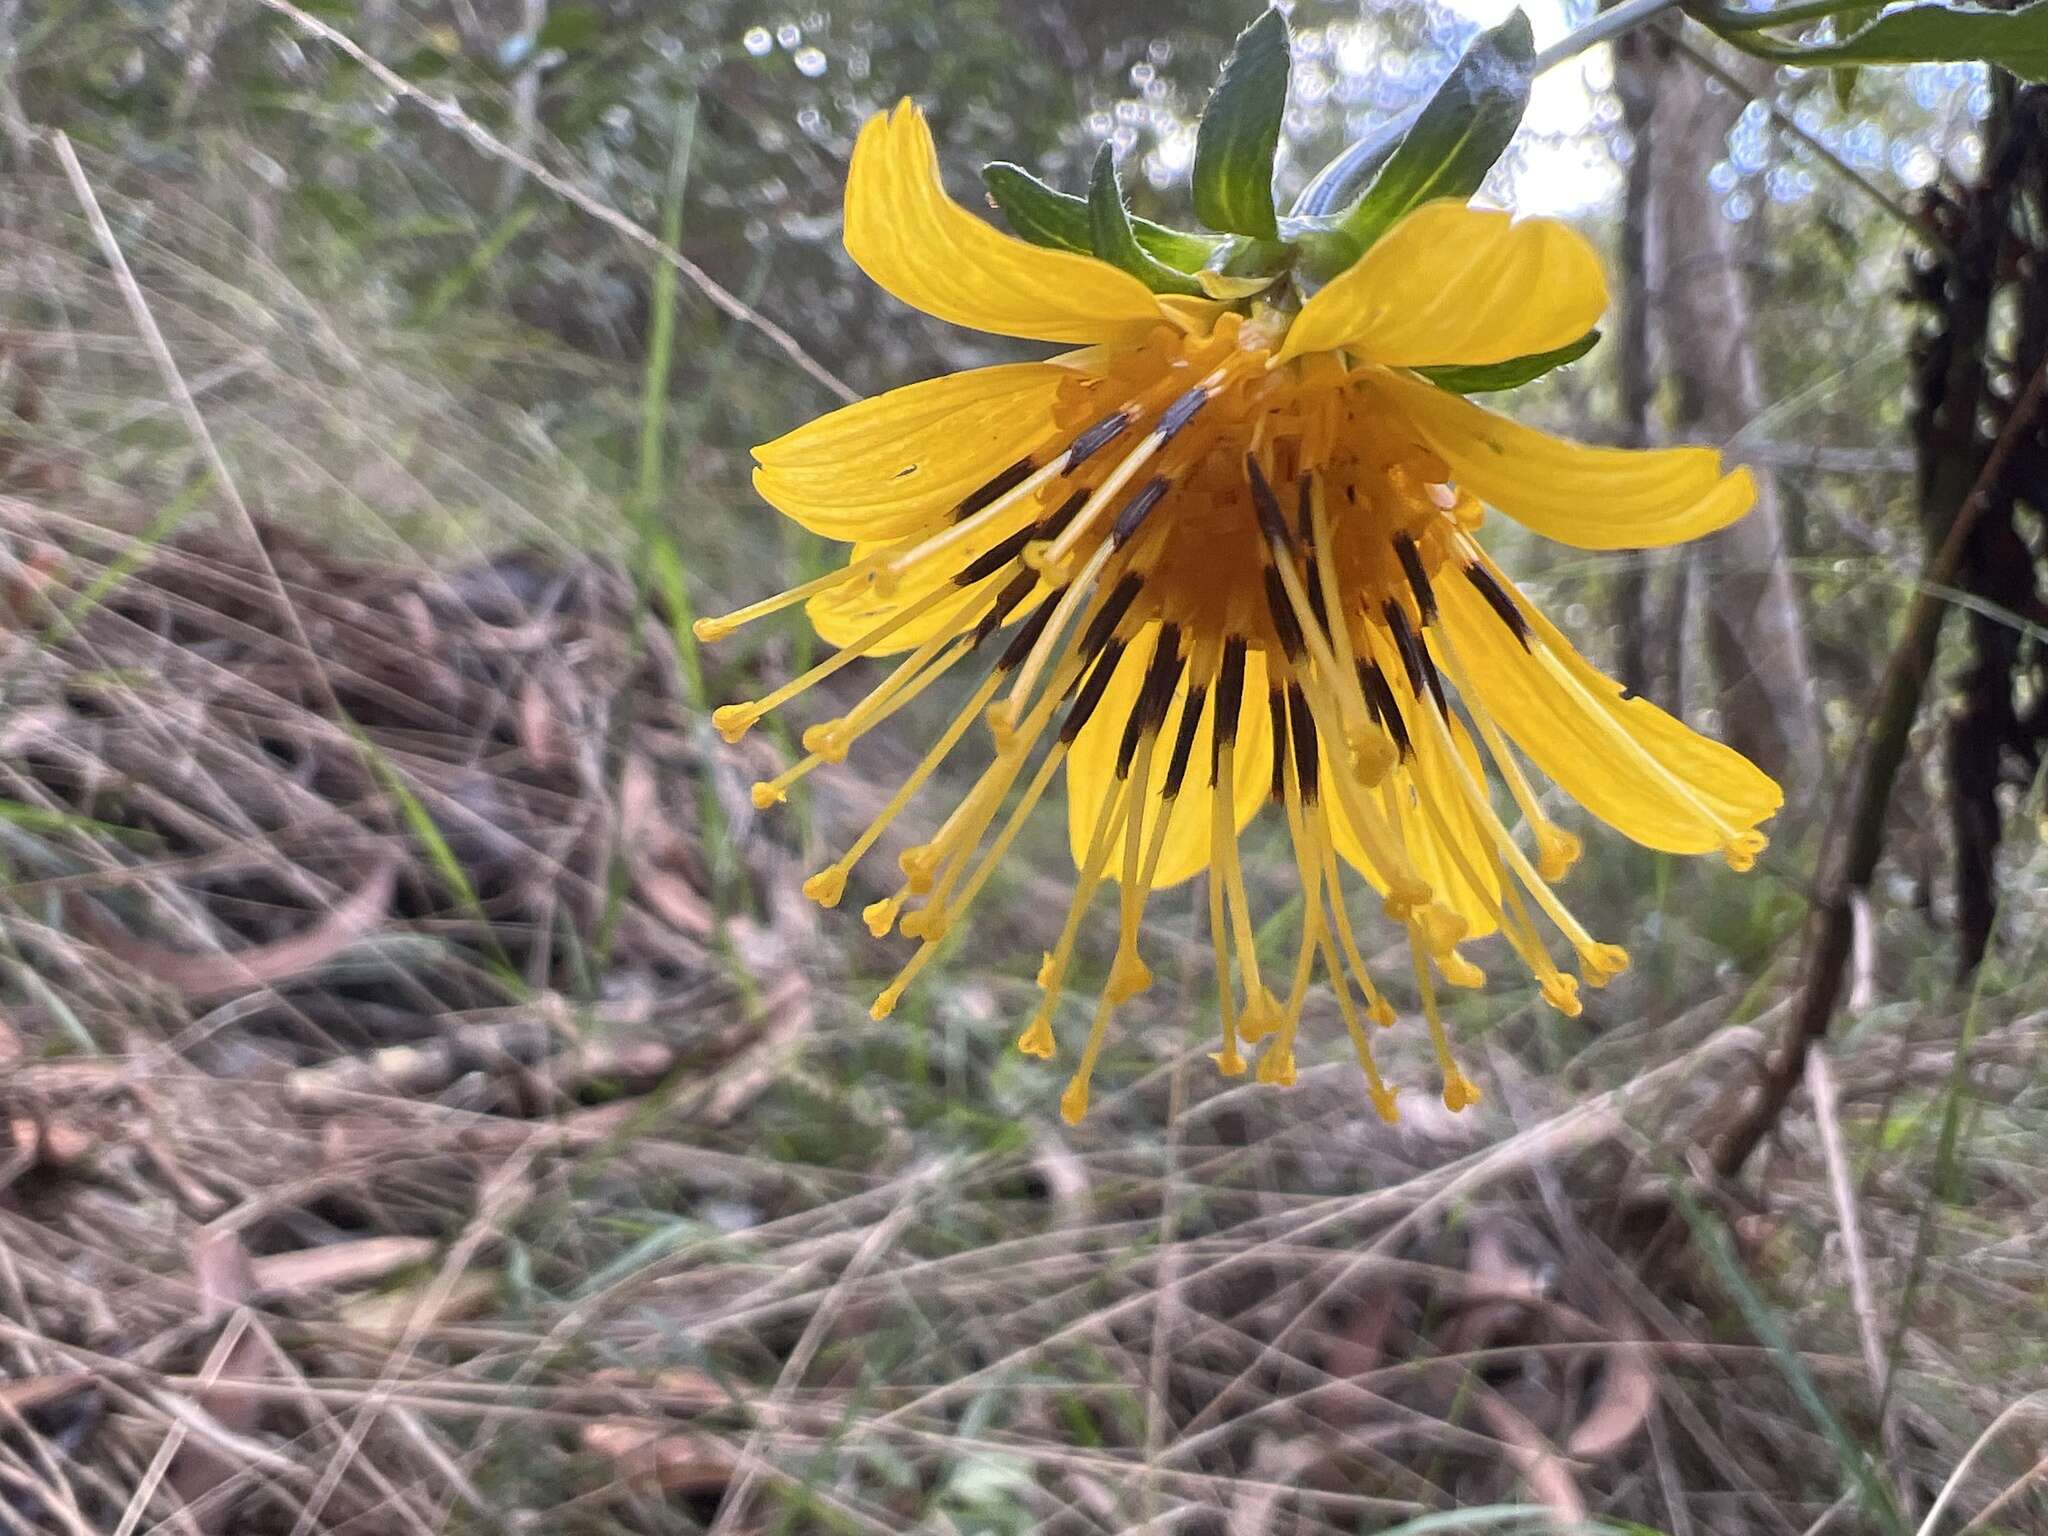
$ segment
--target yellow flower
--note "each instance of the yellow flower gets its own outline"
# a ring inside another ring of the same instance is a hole
[[[1017,1047],[1053,1057],[1055,1018],[1083,917],[1104,881],[1116,883],[1119,943],[1061,1108],[1077,1121],[1113,1010],[1150,983],[1139,934],[1148,894],[1206,870],[1226,1073],[1292,1082],[1297,1024],[1311,980],[1326,975],[1380,1114],[1395,1114],[1367,1036],[1394,1019],[1347,911],[1346,880],[1363,879],[1404,934],[1451,1108],[1478,1098],[1445,1042],[1435,988],[1484,981],[1462,945],[1496,932],[1564,1013],[1629,962],[1584,929],[1552,890],[1580,847],[1547,813],[1524,760],[1596,817],[1649,848],[1753,863],[1782,793],[1764,773],[1594,670],[1516,588],[1473,537],[1488,505],[1548,538],[1592,549],[1665,545],[1715,531],[1749,509],[1753,483],[1703,448],[1635,452],[1575,445],[1496,416],[1409,370],[1494,363],[1563,347],[1588,331],[1607,303],[1597,257],[1564,224],[1439,202],[1417,208],[1290,315],[1266,301],[1163,297],[1110,263],[1013,239],[947,199],[925,121],[907,101],[860,133],[846,190],[845,245],[862,270],[897,298],[956,325],[1081,347],[1054,360],[985,368],[915,384],[834,412],[756,450],[758,492],[804,528],[854,546],[842,570],[698,627],[705,640],[800,601],[834,654],[801,677],[714,717],[727,739],[857,658],[902,658],[852,711],[803,732],[804,759],[754,792],[764,808],[959,666],[980,674],[964,704],[865,833],[805,888],[825,906],[939,766],[991,727],[988,764],[933,836],[901,854],[901,888],[865,909],[877,936],[897,927],[920,944],[872,1009],[884,1018],[969,907],[1063,767],[1077,882],[1062,931],[1037,973],[1043,997]],[[1237,843],[1269,804],[1286,825],[1304,904],[1293,963],[1279,975],[1261,967]],[[1576,979],[1552,959],[1553,932],[1574,952]],[[1496,810],[1496,787],[1520,812],[1519,833]]]

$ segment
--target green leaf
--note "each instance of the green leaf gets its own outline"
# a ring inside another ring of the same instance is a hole
[[[1709,11],[1702,19],[1735,46],[1760,57],[1804,67],[1907,64],[1923,62],[1985,62],[2000,66],[2027,81],[2048,83],[2048,0],[2038,0],[2012,11],[1994,11],[1967,4],[1930,0],[1890,10],[1838,41],[1804,44],[1779,42],[1754,31],[1717,25],[1719,18]],[[1751,16],[1751,27],[1763,17]]]
[[[1087,199],[1060,192],[1014,164],[998,162],[983,168],[984,185],[1016,235],[1037,245],[1093,255]],[[1216,237],[1181,231],[1131,215],[1129,221],[1138,244],[1154,259],[1182,272],[1202,269],[1225,242]]]
[[[556,48],[568,53],[573,53],[595,41],[604,33],[606,25],[603,15],[593,7],[582,5],[568,5],[552,11],[534,38],[534,51]]]
[[[1435,92],[1360,199],[1339,220],[1340,231],[1360,254],[1393,224],[1420,204],[1439,198],[1467,198],[1477,190],[1518,129],[1528,98],[1534,63],[1533,37],[1528,19],[1518,8],[1506,21],[1477,37]]]
[[[1525,355],[1494,364],[1430,367],[1417,370],[1440,388],[1461,395],[1496,392],[1516,388],[1586,355],[1600,340],[1601,332],[1595,329],[1565,346],[1542,353]]]
[[[1123,201],[1111,144],[1102,144],[1092,172],[1087,209],[1092,255],[1138,277],[1154,292],[1201,296],[1204,290],[1194,278],[1151,257],[1139,243]]]
[[[1210,228],[1274,240],[1279,232],[1272,196],[1275,157],[1286,100],[1290,63],[1290,39],[1286,20],[1278,9],[1269,9],[1239,36],[1199,122],[1192,176],[1193,201],[1197,217]]]
[[[1337,214],[1357,199],[1415,122],[1421,111],[1419,105],[1353,142],[1324,166],[1298,196],[1290,212],[1296,218],[1312,218]]]

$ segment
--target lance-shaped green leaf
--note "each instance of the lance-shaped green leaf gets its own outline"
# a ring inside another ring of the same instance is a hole
[[[1894,8],[1834,41],[1799,44],[1778,41],[1755,29],[1769,26],[1769,12],[1705,11],[1700,18],[1733,45],[1762,58],[1808,67],[1983,61],[1997,65],[2030,82],[2048,82],[2048,0],[2035,0],[2016,9],[1999,11],[1942,0]]]
[[[1268,239],[1278,238],[1277,220],[1272,197],[1274,161],[1284,113],[1290,65],[1290,40],[1286,20],[1278,9],[1269,9],[1239,36],[1199,123],[1192,174],[1193,203],[1197,217],[1210,228]]]
[[[1359,200],[1338,219],[1338,230],[1358,256],[1399,219],[1423,203],[1440,198],[1466,198],[1476,191],[1512,138],[1526,109],[1534,63],[1533,35],[1527,17],[1518,9],[1506,21],[1477,37],[1427,103]]]
[[[1087,199],[1060,192],[1014,164],[998,162],[983,168],[984,185],[1016,235],[1035,244],[1085,254],[1094,254]],[[1154,259],[1180,271],[1190,272],[1202,269],[1225,242],[1222,238],[1181,231],[1132,215],[1129,221],[1138,244]]]
[[[1112,146],[1106,142],[1099,151],[1092,174],[1087,208],[1091,249],[1093,255],[1141,279],[1153,292],[1198,296],[1205,292],[1196,279],[1151,257],[1138,241],[1120,191]]]
[[[1565,346],[1538,354],[1530,354],[1493,364],[1429,367],[1416,370],[1441,388],[1462,395],[1497,392],[1516,388],[1586,355],[1599,341],[1601,333],[1595,329]]]

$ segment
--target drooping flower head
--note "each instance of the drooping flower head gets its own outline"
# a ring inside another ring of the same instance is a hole
[[[926,121],[908,101],[867,123],[854,150],[844,209],[847,251],[884,290],[933,316],[987,332],[1079,346],[1065,356],[933,378],[833,412],[756,450],[758,493],[806,529],[853,546],[842,569],[698,627],[704,640],[801,601],[833,655],[767,695],[716,712],[726,739],[857,660],[894,658],[866,698],[801,733],[807,756],[753,792],[764,809],[953,672],[973,679],[964,701],[871,825],[804,889],[826,907],[943,763],[979,751],[986,766],[864,914],[870,930],[918,943],[872,1010],[888,1015],[1063,776],[1076,880],[1064,924],[1037,971],[1041,997],[1017,1048],[1076,1062],[1062,1111],[1078,1120],[1115,1009],[1149,985],[1141,922],[1149,895],[1205,871],[1225,1073],[1289,1084],[1307,989],[1327,978],[1379,1113],[1395,1113],[1369,1037],[1395,1018],[1346,899],[1363,882],[1407,940],[1414,986],[1453,1109],[1478,1098],[1444,1038],[1437,987],[1482,984],[1472,942],[1494,935],[1563,1013],[1629,963],[1624,951],[1589,934],[1554,890],[1581,846],[1547,811],[1540,778],[1641,845],[1751,865],[1781,794],[1769,777],[1591,667],[1499,568],[1475,536],[1488,506],[1547,537],[1589,550],[1666,545],[1720,529],[1751,506],[1752,481],[1703,448],[1632,452],[1568,443],[1482,409],[1424,370],[1513,368],[1580,343],[1608,300],[1595,253],[1566,225],[1443,201],[1419,202],[1319,286],[1303,275],[1299,253],[1258,241],[1272,271],[1220,271],[1219,243],[1179,250],[1156,225],[1137,229],[1170,258],[1210,262],[1193,275],[1147,255],[1162,270],[1004,234],[946,197]],[[1303,902],[1291,964],[1262,964],[1238,840],[1260,814],[1284,823]],[[1113,889],[1118,941],[1108,981],[1076,1039],[1060,1021],[1077,935],[1103,886]]]

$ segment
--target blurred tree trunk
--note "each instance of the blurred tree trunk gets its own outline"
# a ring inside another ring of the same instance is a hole
[[[1618,267],[1620,291],[1616,332],[1622,428],[1626,445],[1640,447],[1649,444],[1655,387],[1654,338],[1647,251],[1652,185],[1652,157],[1640,152],[1631,155],[1627,171]],[[1614,617],[1619,639],[1618,674],[1629,691],[1650,698],[1675,712],[1682,705],[1652,657],[1652,637],[1660,631],[1653,614],[1655,569],[1645,553],[1624,565],[1616,579]],[[1614,44],[1616,88],[1633,148],[1643,148],[1654,103],[1652,71],[1642,58],[1643,32],[1626,33]]]
[[[1637,99],[1636,155],[1648,184],[1642,240],[1648,288],[1665,366],[1675,387],[1674,436],[1729,441],[1763,410],[1765,398],[1751,306],[1735,233],[1707,179],[1740,106],[1730,98],[1711,93],[1704,77],[1684,60],[1659,28],[1635,32],[1621,53],[1624,104]],[[1758,502],[1749,516],[1694,548],[1705,578],[1694,585],[1705,597],[1707,648],[1720,682],[1724,737],[1790,786],[1793,801],[1820,779],[1823,751],[1805,629],[1788,565],[1781,507],[1769,474],[1758,471]]]

